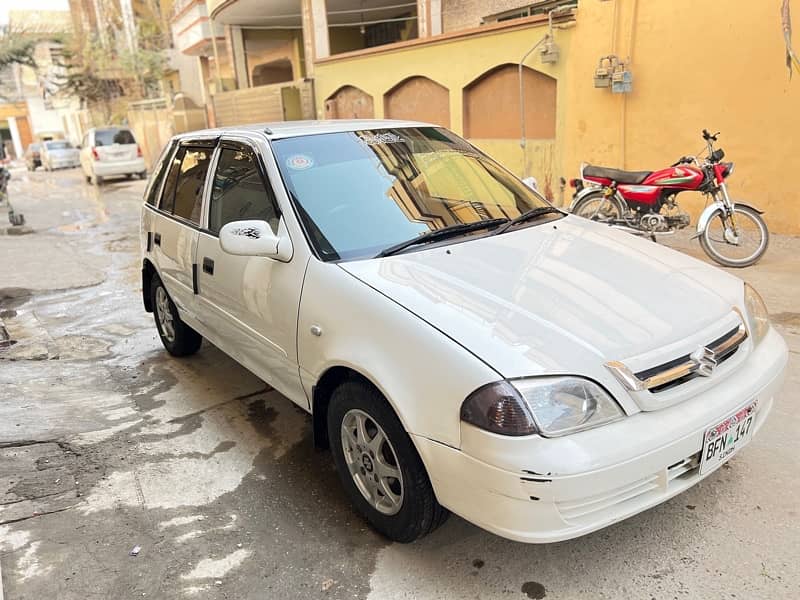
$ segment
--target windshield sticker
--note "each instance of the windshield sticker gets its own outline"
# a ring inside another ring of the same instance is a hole
[[[301,154],[297,154],[289,157],[286,161],[287,167],[293,170],[305,170],[310,168],[314,165],[314,161],[310,156]]]
[[[400,136],[391,132],[382,133],[362,136],[361,141],[367,145],[375,145],[397,143],[406,141]]]

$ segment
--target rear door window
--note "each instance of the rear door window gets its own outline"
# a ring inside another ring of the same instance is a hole
[[[114,144],[127,145],[136,143],[135,139],[131,131],[127,129],[110,128],[108,129],[101,129],[95,130],[95,146],[109,146]]]
[[[265,220],[276,234],[279,216],[271,186],[263,177],[258,166],[256,155],[250,149],[223,147],[220,153],[214,178],[209,209],[209,230],[216,235],[225,224],[233,221],[248,220]]]
[[[197,225],[200,225],[203,191],[212,152],[212,148],[202,147],[187,147],[183,150],[175,184],[172,212],[175,216],[185,219]]]

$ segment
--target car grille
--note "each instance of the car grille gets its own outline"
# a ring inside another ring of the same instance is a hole
[[[747,337],[747,331],[744,324],[740,324],[692,354],[687,354],[651,368],[633,373],[623,363],[616,361],[606,363],[606,367],[629,389],[633,391],[647,390],[652,393],[656,394],[687,382],[697,377],[708,376],[715,367],[733,356]]]

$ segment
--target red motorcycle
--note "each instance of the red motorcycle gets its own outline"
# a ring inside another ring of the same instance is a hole
[[[700,215],[695,235],[710,258],[722,265],[730,267],[742,267],[751,265],[758,261],[768,248],[769,232],[759,210],[745,204],[733,202],[729,197],[725,181],[733,173],[733,162],[722,162],[724,151],[713,147],[719,133],[712,134],[703,129],[703,137],[707,146],[707,156],[701,159],[694,156],[684,156],[668,168],[656,171],[626,171],[588,165],[581,166],[581,179],[574,179],[569,183],[576,189],[570,209],[572,213],[641,235],[648,235],[655,241],[656,234],[671,234],[690,225],[690,216],[680,209],[675,198],[683,191],[699,191],[712,200]]]

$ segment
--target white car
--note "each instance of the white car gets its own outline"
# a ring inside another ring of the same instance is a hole
[[[55,169],[76,167],[80,165],[80,151],[74,147],[70,142],[63,140],[51,140],[40,143],[40,160],[44,170],[50,171]]]
[[[84,136],[80,147],[80,163],[87,182],[97,185],[101,184],[105,178],[124,176],[130,178],[134,175],[144,179],[148,173],[141,149],[136,140],[132,131],[125,127],[104,127],[89,129]]]
[[[315,443],[330,448],[346,493],[374,528],[396,541],[409,542],[435,529],[451,511],[500,536],[525,542],[553,542],[586,534],[659,504],[705,478],[747,444],[764,423],[782,381],[788,353],[758,294],[740,279],[680,253],[558,210],[502,167],[452,132],[434,125],[395,121],[285,122],[175,136],[160,158],[148,187],[142,214],[143,298],[167,350],[177,356],[195,353],[204,337],[311,414]]]

